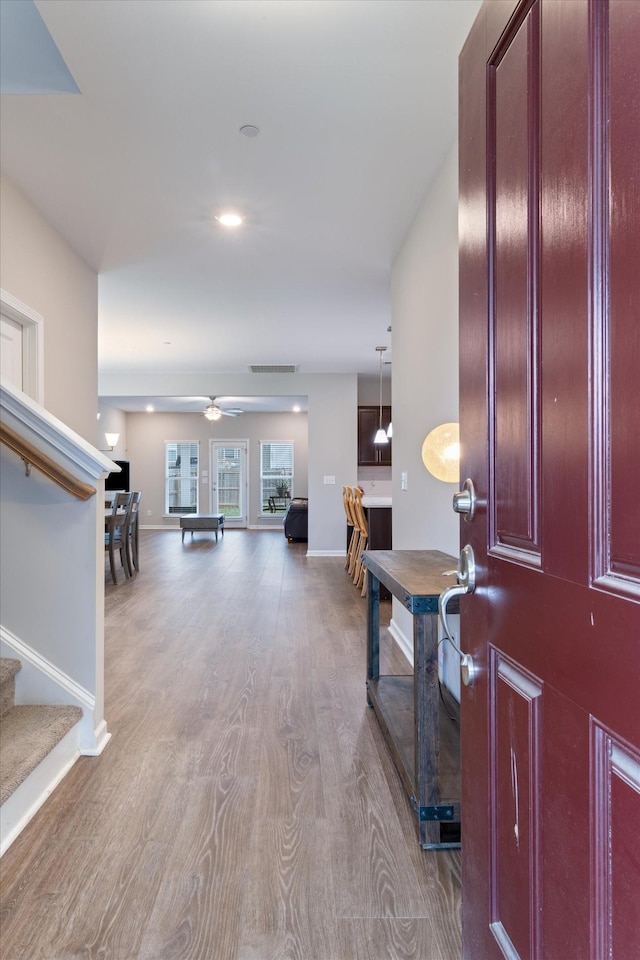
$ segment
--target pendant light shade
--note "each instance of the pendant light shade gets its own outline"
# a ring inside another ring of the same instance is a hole
[[[380,347],[376,347],[376,351],[379,352],[379,425],[373,441],[375,445],[383,445],[389,442],[388,436],[382,426],[382,372],[383,354],[387,348],[384,346]]]

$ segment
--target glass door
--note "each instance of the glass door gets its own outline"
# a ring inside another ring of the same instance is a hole
[[[225,527],[247,527],[247,441],[217,441],[211,440],[210,444],[211,478],[211,508],[213,513],[222,513],[225,517]]]

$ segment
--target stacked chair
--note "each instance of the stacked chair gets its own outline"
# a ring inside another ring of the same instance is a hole
[[[343,502],[348,525],[352,528],[352,532],[348,547],[345,566],[354,583],[361,591],[362,596],[366,595],[367,582],[365,569],[362,559],[362,553],[366,548],[368,540],[368,527],[366,515],[362,503],[362,491],[357,487],[344,485],[343,490]]]

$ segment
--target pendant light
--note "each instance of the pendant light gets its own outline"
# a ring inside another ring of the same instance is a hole
[[[387,350],[386,346],[380,346],[375,348],[379,355],[379,362],[380,366],[379,379],[379,425],[373,441],[375,445],[383,445],[389,443],[387,434],[382,426],[382,375],[383,353]]]

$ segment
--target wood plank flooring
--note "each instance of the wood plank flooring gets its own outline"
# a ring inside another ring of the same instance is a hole
[[[282,534],[227,530],[223,539],[200,536],[181,544],[179,532],[141,532],[141,573],[132,581],[106,585],[106,717],[113,738],[100,758],[82,758],[0,862],[2,904],[0,953],[7,960],[460,960],[460,861],[458,851],[423,852],[419,846],[412,813],[365,696],[365,603],[347,576],[340,558],[306,558],[306,544],[288,544]],[[397,657],[387,640],[384,654],[390,663]]]

